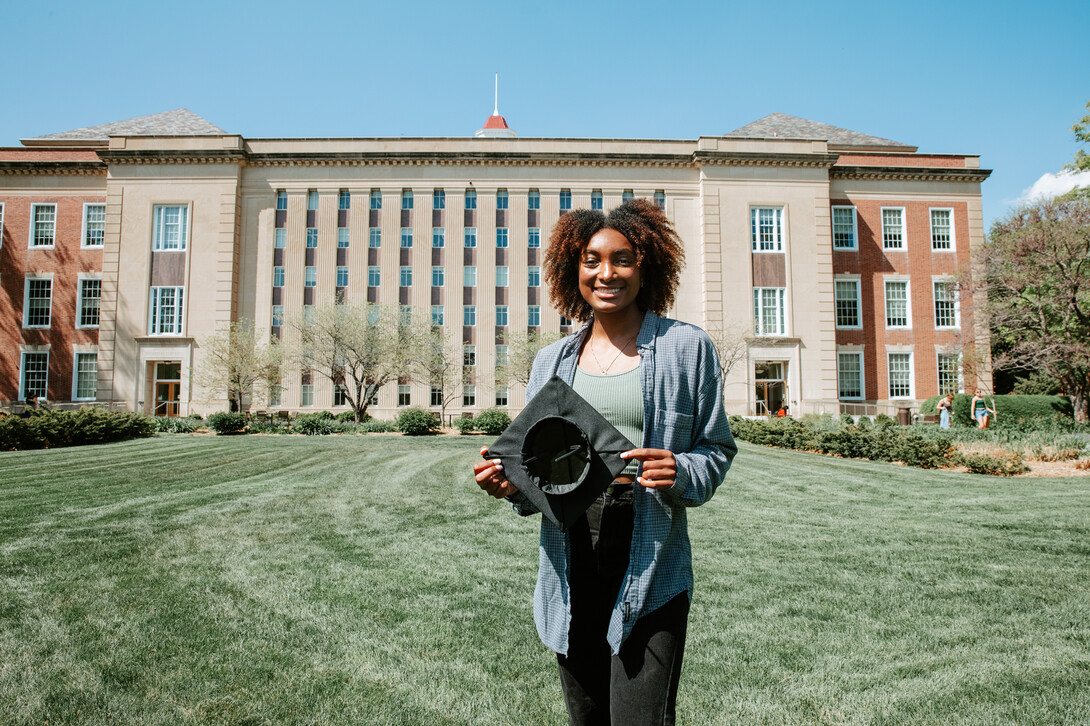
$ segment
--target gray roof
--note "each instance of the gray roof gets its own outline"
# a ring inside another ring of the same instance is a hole
[[[780,113],[774,113],[726,134],[727,137],[815,139],[826,140],[832,145],[843,146],[891,147],[902,147],[907,150],[916,148],[907,144],[861,133],[822,123]]]
[[[115,122],[36,137],[32,141],[59,140],[85,141],[92,140],[106,140],[111,136],[181,136],[224,135],[228,133],[187,109],[169,111]]]

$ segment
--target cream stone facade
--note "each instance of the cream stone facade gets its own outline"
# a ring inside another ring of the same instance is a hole
[[[385,303],[441,314],[455,347],[475,346],[471,383],[447,414],[474,413],[499,403],[516,412],[526,403],[520,385],[497,389],[492,372],[505,331],[572,331],[552,308],[539,274],[552,227],[566,209],[600,206],[607,211],[629,196],[653,198],[663,205],[686,245],[687,265],[672,316],[745,339],[746,357],[726,377],[724,395],[730,413],[760,414],[785,404],[793,414],[847,410],[874,413],[912,406],[952,384],[950,361],[969,346],[986,360],[987,334],[973,326],[971,299],[957,300],[957,325],[950,325],[941,280],[966,267],[984,239],[979,186],[988,175],[972,155],[920,155],[914,147],[777,114],[726,135],[687,140],[564,139],[501,137],[312,139],[249,139],[225,132],[190,114],[172,111],[147,128],[95,128],[23,141],[25,149],[0,151],[6,206],[30,183],[64,195],[55,172],[32,154],[94,151],[99,161],[93,180],[105,203],[105,237],[101,252],[101,320],[98,331],[97,401],[139,410],[184,414],[227,409],[226,391],[201,389],[193,377],[205,354],[201,342],[234,320],[253,320],[257,328],[292,343],[290,320],[302,317],[305,305]],[[333,385],[323,378],[287,369],[278,401],[251,400],[251,410],[335,410]],[[430,406],[429,381],[411,381],[382,388],[371,413],[391,419],[404,404]],[[964,372],[959,365],[956,384],[990,383],[986,364]],[[1,281],[27,271],[2,269]],[[467,229],[475,232],[475,246],[467,246]]]

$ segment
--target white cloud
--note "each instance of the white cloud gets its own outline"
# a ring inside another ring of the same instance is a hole
[[[1090,170],[1076,172],[1064,170],[1056,174],[1047,173],[1043,175],[1030,187],[1024,190],[1019,198],[1015,200],[1015,204],[1023,204],[1060,195],[1078,187],[1090,186]]]

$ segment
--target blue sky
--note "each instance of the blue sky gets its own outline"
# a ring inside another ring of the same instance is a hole
[[[19,139],[185,107],[230,132],[249,137],[340,136],[470,136],[493,110],[493,72],[500,72],[500,111],[520,136],[686,138],[725,133],[773,112],[782,112],[916,145],[924,152],[979,154],[993,175],[983,186],[985,219],[988,224],[1043,175],[1060,170],[1078,148],[1070,129],[1090,99],[1090,65],[1086,53],[1090,1],[1036,2],[805,3],[665,2],[473,2],[193,2],[181,5],[145,2],[38,2],[6,7],[0,60],[7,71],[0,117],[0,146],[16,146]]]

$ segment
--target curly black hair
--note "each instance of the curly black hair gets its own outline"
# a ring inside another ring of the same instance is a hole
[[[684,262],[683,244],[664,212],[653,202],[647,199],[632,199],[612,210],[607,216],[600,211],[583,209],[575,210],[561,216],[551,235],[544,261],[544,273],[552,304],[562,316],[582,321],[591,317],[592,309],[579,291],[579,273],[580,255],[593,236],[603,229],[614,229],[627,239],[635,251],[643,284],[635,301],[641,310],[650,310],[660,315],[664,315],[673,302]]]

